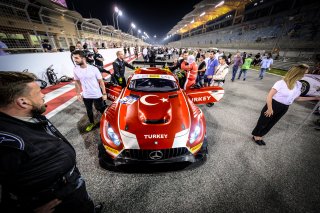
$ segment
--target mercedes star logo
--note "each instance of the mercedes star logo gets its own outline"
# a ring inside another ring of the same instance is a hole
[[[154,151],[149,154],[150,159],[154,160],[158,160],[162,158],[163,157],[163,153],[160,151]]]

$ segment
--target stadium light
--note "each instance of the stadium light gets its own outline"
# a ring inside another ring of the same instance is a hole
[[[118,15],[116,16],[117,28],[119,31],[118,17],[121,16],[123,15],[121,14],[123,14],[121,10],[118,9],[118,13],[117,11]]]
[[[138,33],[141,33],[141,30],[139,28]]]
[[[136,27],[134,23],[131,23],[131,27],[135,29]]]
[[[206,13],[204,12],[200,14],[200,17],[204,16]]]
[[[222,1],[216,5],[215,8],[216,8],[224,4],[224,1]]]
[[[117,14],[119,11],[118,7],[115,7],[114,9]]]

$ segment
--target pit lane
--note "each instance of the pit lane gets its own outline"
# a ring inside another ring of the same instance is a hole
[[[50,119],[75,147],[77,154],[78,166],[86,182],[89,193],[95,202],[104,202],[105,206],[104,212],[317,212],[320,208],[320,145],[320,132],[315,130],[313,124],[314,116],[307,120],[300,130],[294,135],[299,126],[311,111],[314,106],[312,102],[292,104],[287,113],[269,133],[265,138],[267,146],[258,146],[251,139],[251,132],[256,123],[270,87],[281,77],[267,74],[263,81],[259,80],[257,71],[250,70],[246,81],[238,80],[230,82],[231,75],[230,71],[224,86],[225,95],[221,102],[217,103],[212,107],[200,106],[206,116],[209,155],[206,163],[189,167],[173,165],[167,165],[161,168],[126,169],[120,172],[104,170],[98,164],[97,144],[99,140],[99,128],[87,134],[84,129],[88,122],[84,105],[76,102]]]

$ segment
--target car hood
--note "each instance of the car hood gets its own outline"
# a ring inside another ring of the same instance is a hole
[[[191,118],[188,104],[185,95],[179,91],[178,92],[166,93],[133,93],[119,100],[119,116],[118,120],[119,130],[121,134],[122,141],[124,141],[125,146],[133,147],[129,144],[125,142],[129,140],[131,144],[134,137],[137,141],[139,148],[150,149],[154,149],[156,144],[156,148],[172,148],[179,137],[183,137],[186,144],[191,123]],[[126,102],[126,100],[130,100],[134,99],[134,101]]]

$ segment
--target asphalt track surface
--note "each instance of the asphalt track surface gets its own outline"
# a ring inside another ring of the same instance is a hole
[[[206,116],[209,155],[206,163],[191,165],[166,165],[161,167],[141,168],[124,168],[120,171],[110,171],[99,168],[98,159],[97,144],[99,140],[99,128],[87,134],[84,129],[88,122],[83,103],[76,102],[50,119],[75,147],[77,154],[78,167],[86,181],[89,194],[96,203],[103,202],[105,207],[103,212],[253,212],[320,212],[320,132],[314,129],[313,120],[319,118],[313,115],[305,122],[300,130],[296,132],[299,126],[312,110],[315,104],[311,102],[297,103],[292,105],[287,113],[276,125],[265,138],[267,146],[258,146],[251,139],[251,132],[256,123],[268,92],[272,86],[280,77],[268,74],[263,80],[258,80],[258,72],[250,70],[246,81],[238,80],[230,82],[231,75],[229,71],[225,85],[225,95],[222,101],[209,108],[205,106],[200,106]]]

